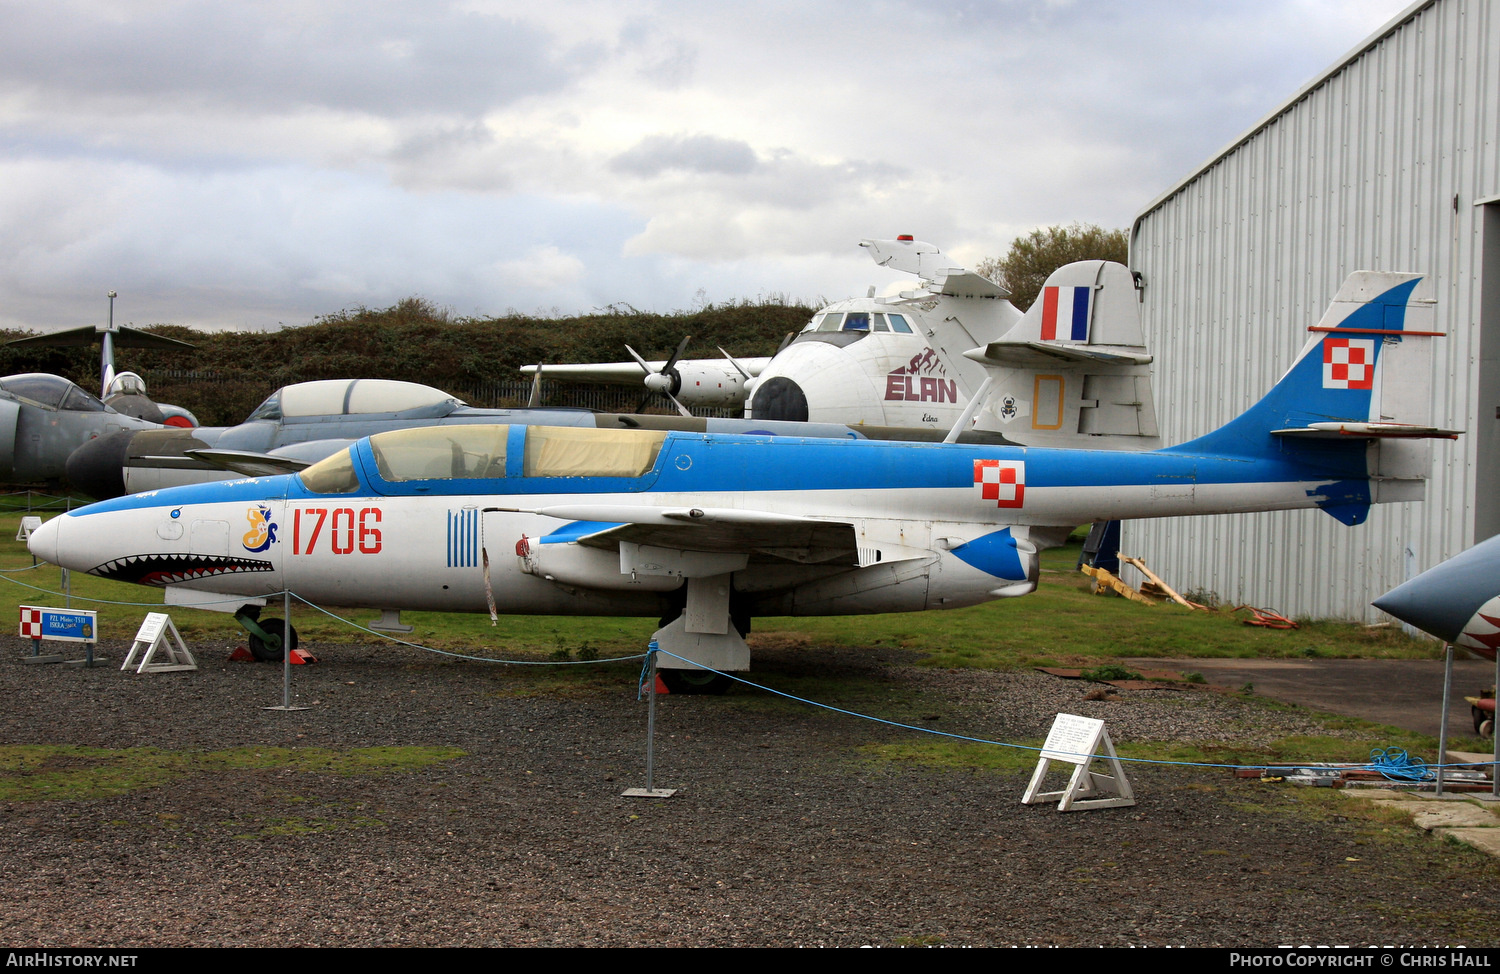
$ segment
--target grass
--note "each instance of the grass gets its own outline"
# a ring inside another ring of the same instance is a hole
[[[0,745],[0,801],[79,800],[114,796],[163,784],[176,777],[192,774],[220,774],[238,771],[278,769],[327,774],[361,774],[409,771],[461,757],[465,752],[453,747],[382,747],[347,749],[246,747],[206,752],[143,748],[108,749],[65,745]]]

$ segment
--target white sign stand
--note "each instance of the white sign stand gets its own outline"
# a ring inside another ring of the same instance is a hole
[[[1040,761],[1022,799],[1024,805],[1061,798],[1057,810],[1064,812],[1075,809],[1135,806],[1133,792],[1102,720],[1059,713],[1040,752]],[[1040,788],[1052,760],[1076,765],[1067,787],[1061,791],[1039,793]],[[1093,772],[1088,770],[1097,754],[1113,773]]]
[[[28,541],[32,532],[40,528],[42,522],[40,516],[32,515],[25,515],[22,518],[15,541]]]
[[[129,669],[139,653],[143,653],[136,674],[188,671],[196,671],[198,666],[167,613],[148,613],[122,666],[122,671]],[[164,654],[164,660],[160,662],[155,661],[158,653]]]

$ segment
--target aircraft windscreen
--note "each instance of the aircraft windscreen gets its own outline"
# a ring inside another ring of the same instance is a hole
[[[32,373],[10,376],[0,379],[0,387],[9,393],[46,407],[74,411],[98,412],[108,410],[104,403],[72,382],[60,376],[42,373]]]
[[[652,469],[666,436],[666,431],[597,429],[573,427],[530,427],[527,434],[524,462],[524,475],[528,477],[640,477]]]
[[[372,436],[369,442],[381,477],[388,482],[446,479],[496,479],[505,477],[509,426],[472,425],[468,426],[434,427],[393,431]]]
[[[280,390],[276,390],[248,416],[246,422],[261,420],[279,421],[282,417],[280,402]]]
[[[354,467],[352,448],[340,451],[324,459],[300,472],[299,476],[304,486],[310,491],[323,494],[351,493],[358,489],[359,483]]]

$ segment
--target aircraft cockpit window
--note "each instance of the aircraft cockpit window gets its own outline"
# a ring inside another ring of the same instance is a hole
[[[877,313],[872,315],[872,321],[873,331],[882,333],[889,332],[890,329],[886,319],[886,315]]]
[[[381,477],[388,482],[448,479],[499,479],[505,477],[509,425],[477,425],[470,426],[432,427],[392,431],[372,436],[369,443]]]
[[[299,475],[304,486],[310,491],[322,494],[338,494],[355,492],[360,486],[355,472],[352,449],[346,449],[334,454],[303,470]]]
[[[838,312],[829,312],[821,316],[821,320],[817,327],[817,331],[822,332],[835,332],[839,331],[842,325],[844,317],[844,313]]]
[[[893,313],[888,315],[893,331],[898,333],[909,334],[913,333],[913,329],[907,322],[903,315]]]
[[[653,468],[667,433],[663,431],[598,429],[573,427],[530,427],[527,432],[523,472],[526,477],[608,477],[631,478],[641,477]]]
[[[276,390],[247,417],[247,422],[260,420],[279,421],[282,417],[280,405],[280,390]]]
[[[870,314],[866,312],[852,312],[847,314],[841,330],[848,331],[868,332],[870,328]]]
[[[106,411],[107,407],[99,400],[69,380],[57,375],[41,373],[31,373],[5,377],[0,383],[0,387],[11,394],[48,408],[78,411]]]
[[[804,332],[812,332],[820,330],[820,326],[822,321],[825,316],[822,314],[816,314],[802,330]]]
[[[96,397],[74,384],[64,398],[61,409],[71,411],[94,412],[106,411],[106,405]]]

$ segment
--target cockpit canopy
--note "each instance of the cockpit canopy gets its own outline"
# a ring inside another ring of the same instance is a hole
[[[825,311],[817,314],[803,331],[821,333],[849,332],[866,333],[887,333],[914,334],[913,329],[906,316],[898,313],[859,311]]]
[[[18,398],[49,409],[85,412],[105,412],[112,411],[99,399],[84,390],[75,383],[60,376],[42,373],[27,373],[0,378],[0,389]]]
[[[441,390],[421,384],[397,380],[375,379],[340,379],[313,381],[289,385],[275,391],[250,414],[247,421],[264,420],[278,421],[311,417],[352,416],[399,413],[417,409],[442,407],[463,405],[462,401]]]
[[[521,478],[641,478],[653,469],[667,435],[667,431],[507,425],[471,425],[406,429],[377,434],[369,438],[369,450],[381,480],[388,484],[420,482]],[[350,493],[360,488],[354,458],[355,447],[327,458],[301,472],[300,476],[306,489],[319,493]]]

